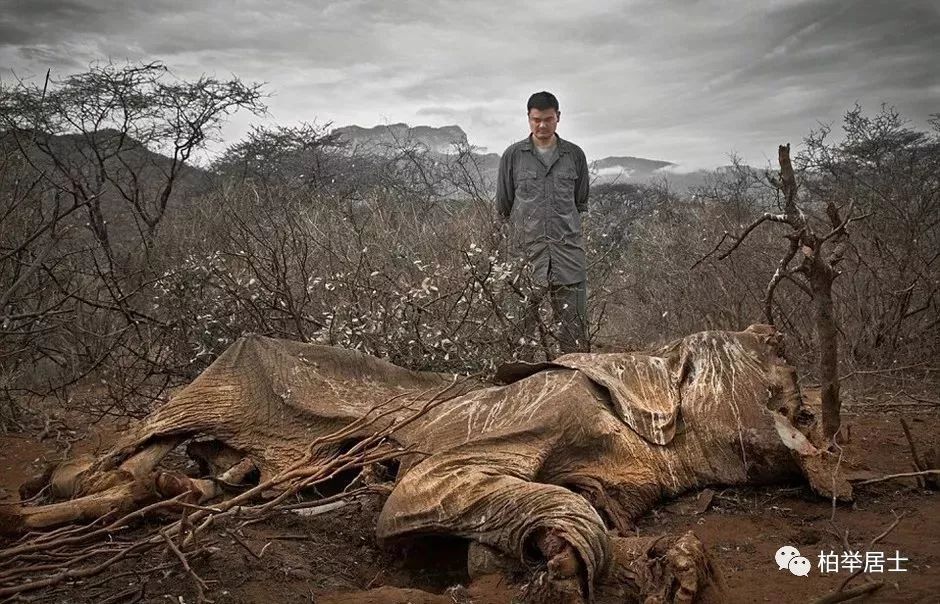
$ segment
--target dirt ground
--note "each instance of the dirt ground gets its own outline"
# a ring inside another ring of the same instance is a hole
[[[904,515],[897,527],[871,549],[892,556],[899,551],[905,572],[868,573],[856,578],[849,587],[868,579],[884,581],[885,586],[862,602],[940,602],[940,494],[919,488],[913,479],[900,479],[857,487],[855,504],[834,507],[800,485],[715,490],[664,503],[640,520],[637,535],[678,534],[690,529],[706,544],[724,578],[731,602],[810,602],[838,587],[851,572],[819,573],[819,552],[844,552],[842,536],[864,556],[869,541],[889,527],[897,515]],[[466,573],[466,545],[456,540],[437,540],[382,549],[375,541],[372,529],[383,499],[373,496],[357,500],[340,509],[313,517],[289,514],[238,529],[236,521],[219,528],[203,556],[193,561],[193,569],[209,583],[208,597],[217,604],[274,602],[363,603],[499,603],[522,600],[540,574],[510,579],[490,575],[471,583]],[[196,602],[193,584],[174,559],[153,557],[124,563],[101,575],[42,592],[34,592],[18,601],[93,603],[144,602]],[[844,447],[844,466],[859,477],[911,471],[911,456],[896,412],[857,406],[844,416],[851,437]],[[65,440],[83,435],[47,430],[45,441],[23,434],[0,435],[0,499],[14,500],[18,484],[49,459],[56,459]],[[936,408],[904,412],[919,447],[940,446],[940,414]],[[795,576],[774,563],[774,553],[785,544],[796,547],[813,565],[808,577]],[[93,451],[104,446],[110,437],[106,434],[76,442],[75,450]],[[159,569],[144,580],[140,568]]]

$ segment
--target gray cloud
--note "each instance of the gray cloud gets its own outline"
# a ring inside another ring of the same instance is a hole
[[[935,65],[935,41],[940,38],[940,9],[934,1],[820,0],[771,0],[767,2],[708,0],[678,2],[602,0],[585,4],[555,0],[506,4],[499,0],[468,3],[449,0],[344,0],[336,2],[275,0],[249,2],[156,0],[141,5],[113,0],[0,0],[0,76],[40,76],[50,67],[61,76],[84,68],[93,59],[163,60],[182,78],[209,73],[268,83],[272,119],[282,123],[314,120],[365,125],[400,122],[463,125],[472,143],[497,151],[525,134],[524,101],[533,90],[550,89],[559,96],[562,108],[561,134],[580,143],[590,156],[639,155],[693,165],[718,165],[732,150],[759,164],[785,139],[795,143],[819,122],[835,121],[857,101],[873,110],[883,101],[895,105],[918,125],[940,109],[940,81]],[[225,133],[231,139],[246,131],[248,117],[238,116]]]

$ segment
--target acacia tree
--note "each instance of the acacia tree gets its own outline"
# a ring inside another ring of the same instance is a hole
[[[805,193],[818,200],[833,197],[855,200],[855,209],[873,217],[854,228],[851,261],[846,270],[852,278],[839,284],[847,352],[855,363],[885,369],[914,364],[927,364],[940,348],[940,173],[940,114],[932,116],[927,132],[915,129],[893,108],[884,105],[875,115],[866,115],[858,105],[845,114],[841,141],[832,142],[830,127],[821,127],[804,140],[804,151],[795,160],[798,172],[802,167]]]
[[[246,84],[237,78],[222,80],[205,75],[191,82],[174,77],[161,62],[123,65],[93,64],[88,71],[54,81],[47,75],[42,85],[20,80],[9,86],[0,86],[0,128],[13,138],[21,154],[48,185],[87,209],[87,225],[110,264],[114,261],[114,245],[108,226],[116,215],[129,213],[148,251],[181,176],[192,155],[216,135],[226,117],[240,108],[259,114],[265,111],[260,84]],[[105,205],[117,198],[118,208],[108,209]]]
[[[296,126],[278,126],[274,127],[254,126],[245,138],[228,147],[211,168],[222,177],[267,188],[303,189],[313,192],[330,191],[342,175],[341,167],[335,160],[345,146],[338,134],[330,131],[331,123],[320,125],[303,122]]]
[[[120,357],[157,354],[164,349],[159,340],[171,331],[171,323],[156,315],[150,305],[151,291],[172,259],[153,252],[158,233],[176,199],[191,195],[194,154],[216,136],[226,116],[240,109],[263,113],[261,85],[204,76],[192,82],[175,77],[160,63],[92,65],[88,71],[58,80],[47,74],[44,82],[0,82],[0,398],[0,422],[14,395],[51,393]]]

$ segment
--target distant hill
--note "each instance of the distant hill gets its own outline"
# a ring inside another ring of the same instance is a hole
[[[346,126],[333,130],[332,134],[337,135],[354,151],[380,152],[384,149],[399,147],[413,143],[420,143],[432,152],[446,154],[454,151],[454,145],[468,145],[467,135],[460,126],[454,125],[440,127],[420,126],[411,127],[403,122],[387,125],[378,125],[371,128],[365,128],[355,125]]]
[[[131,202],[122,195],[118,185],[131,197],[136,190],[139,201],[151,216],[155,214],[173,159],[113,129],[103,129],[96,132],[81,134],[48,135],[33,131],[0,132],[0,149],[22,149],[29,154],[34,169],[43,171],[49,180],[57,182],[67,190],[73,185],[69,182],[73,178],[94,193],[98,178],[106,172],[112,180],[105,180],[100,186],[100,209],[113,244],[120,246],[124,241],[138,242],[141,225],[136,222]],[[177,168],[177,173],[167,205],[167,217],[176,215],[180,209],[190,206],[193,199],[208,190],[211,184],[211,174],[203,169],[187,164]],[[80,225],[87,221],[87,214],[83,211],[69,218]],[[95,158],[100,155],[103,159],[104,173]]]
[[[459,125],[438,127],[424,126],[410,126],[404,122],[367,128],[356,125],[346,126],[333,130],[348,146],[350,152],[366,152],[383,154],[398,148],[419,145],[432,154],[447,155],[455,152],[455,145],[465,146],[470,144],[467,135]],[[704,183],[706,171],[685,172],[674,162],[631,156],[608,156],[593,162],[594,183],[645,184],[667,180],[677,190],[684,190]],[[476,154],[483,175],[490,183],[495,183],[500,155],[496,153]]]

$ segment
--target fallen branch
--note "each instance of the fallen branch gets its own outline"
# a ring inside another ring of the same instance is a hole
[[[877,483],[893,479],[932,475],[940,475],[940,470],[926,470],[922,471],[892,474],[877,478],[864,480],[854,484],[858,486]]]
[[[936,370],[928,365],[930,365],[926,362],[919,363],[896,367],[891,367],[882,369],[862,370],[854,370],[847,373],[840,377],[840,380],[846,380],[858,375],[875,375],[888,374],[912,370],[915,369],[926,368],[926,371]]]
[[[180,562],[183,568],[193,581],[197,591],[197,601],[201,604],[205,602],[212,603],[205,596],[205,589],[209,587],[204,580],[192,569],[186,557],[164,530],[160,530],[160,534],[164,540],[168,548],[177,558]]]
[[[233,531],[226,533],[233,538],[234,542],[241,546],[244,549],[254,558],[260,560],[261,556],[257,553],[253,551],[247,543],[238,535],[236,531]]]
[[[908,424],[904,418],[900,417],[899,419],[906,439],[909,446],[913,461],[914,469],[921,472],[930,469],[922,461],[920,455],[919,455]]]
[[[145,587],[143,583],[116,593],[106,599],[101,601],[101,604],[116,604],[120,603],[129,604],[135,604],[143,598]]]
[[[849,583],[863,571],[865,567],[860,567],[843,581],[835,591],[812,602],[812,604],[830,604],[847,600],[874,592],[883,586],[883,582],[868,582],[858,587],[846,590]],[[906,515],[906,512],[895,516],[894,522],[869,542],[867,549],[869,552],[880,541],[892,532]],[[852,549],[848,541],[848,529],[840,536],[846,550]]]

